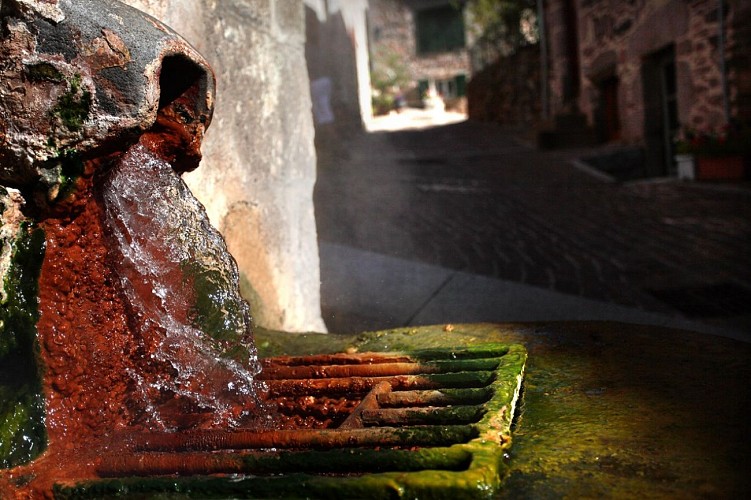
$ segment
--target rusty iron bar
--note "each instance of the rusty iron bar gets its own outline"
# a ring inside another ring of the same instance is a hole
[[[378,397],[391,391],[391,386],[386,382],[380,382],[371,390],[354,410],[338,428],[341,429],[347,429],[360,428],[364,427],[362,417],[363,412],[367,410],[375,410],[379,408]]]
[[[493,370],[498,366],[499,360],[492,358],[486,359],[452,360],[419,363],[405,362],[387,362],[372,364],[326,365],[286,366],[280,366],[272,365],[265,367],[259,378],[263,380],[282,379],[331,378],[337,378],[359,376],[381,376],[448,373],[467,371],[484,371]]]
[[[425,427],[405,427],[401,428],[387,427],[340,430],[336,429],[314,429],[263,431],[242,430],[238,431],[209,430],[178,433],[143,433],[127,436],[122,440],[130,451],[172,451],[276,449],[325,449],[349,447],[408,446],[444,446],[464,442],[474,437],[477,432],[472,426],[462,425],[445,425]]]
[[[324,473],[331,472],[343,473],[384,471],[449,470],[465,470],[471,462],[472,454],[466,449],[454,447],[413,450],[385,450],[353,449],[321,451],[216,453],[209,452],[116,454],[103,456],[97,468],[97,475],[104,478],[131,476],[153,476],[176,475],[184,476],[218,474],[275,474],[293,472]]]
[[[382,376],[439,373],[436,367],[422,365],[415,363],[401,362],[403,363],[382,363],[370,365],[361,364],[355,365],[318,365],[296,366],[273,366],[265,368],[258,378],[264,380],[287,379],[326,378],[341,378],[361,376]]]
[[[300,402],[294,398],[286,398],[282,401],[272,400],[266,402],[271,412],[277,412],[281,415],[285,415],[289,416],[296,415],[303,417],[310,416],[318,420],[322,421],[330,419],[333,421],[343,421],[346,417],[350,415],[358,403],[356,397],[351,398],[345,398],[354,405],[349,406],[339,406],[335,401],[332,405],[322,401],[320,405]],[[304,400],[309,397],[303,396]]]
[[[400,353],[380,353],[376,352],[323,354],[303,356],[282,356],[260,359],[261,363],[264,368],[275,366],[328,365],[356,364],[372,364],[396,362],[413,362],[447,360],[464,360],[502,357],[509,351],[507,346],[497,347],[499,346],[469,348],[463,346],[455,349],[442,348],[415,350],[408,354]]]
[[[379,383],[384,381],[389,383],[393,390],[420,390],[450,388],[469,388],[484,387],[493,382],[495,376],[493,372],[487,371],[476,371],[441,374],[409,375],[400,375],[385,377],[361,377],[318,379],[296,379],[270,380],[266,381],[269,397],[304,395],[327,394],[365,394]]]
[[[368,426],[426,425],[454,424],[465,424],[478,422],[486,412],[482,406],[455,406],[453,407],[401,408],[377,409],[363,409],[360,419],[363,425]]]
[[[373,364],[395,362],[416,362],[409,356],[400,354],[388,353],[366,353],[358,354],[337,353],[333,354],[324,354],[305,356],[279,356],[271,358],[265,358],[260,360],[264,370],[268,367],[276,366],[330,365],[367,364]]]
[[[492,396],[492,390],[489,388],[468,388],[464,389],[448,389],[420,391],[396,391],[378,395],[379,406],[383,408],[392,407],[397,407],[438,406],[480,404],[487,402]]]

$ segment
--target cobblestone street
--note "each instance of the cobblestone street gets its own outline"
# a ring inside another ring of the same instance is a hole
[[[320,149],[315,199],[319,241],[535,287],[741,331],[751,330],[751,317],[746,307],[751,301],[751,190],[748,185],[684,182],[671,179],[624,183],[607,182],[577,168],[570,162],[592,150],[539,151],[515,139],[518,135],[493,125],[465,122],[420,130],[356,134],[339,145],[327,140]]]

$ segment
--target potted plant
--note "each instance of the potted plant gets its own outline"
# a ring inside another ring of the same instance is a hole
[[[699,180],[741,180],[744,176],[744,161],[751,151],[751,127],[730,124],[718,129],[706,129],[702,130],[684,129],[676,142],[676,157],[679,178],[695,178]]]

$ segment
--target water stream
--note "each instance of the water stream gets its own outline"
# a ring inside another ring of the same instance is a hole
[[[130,148],[107,175],[102,187],[103,225],[111,241],[111,258],[129,307],[134,334],[138,335],[144,362],[162,366],[155,380],[145,382],[135,370],[131,374],[153,424],[168,428],[163,413],[176,411],[194,413],[213,415],[213,423],[236,425],[253,416],[251,412],[261,406],[254,377],[260,370],[252,335],[249,306],[239,294],[239,275],[235,261],[229,254],[222,236],[211,225],[204,209],[171,166],[139,142]],[[166,402],[175,398],[183,401],[179,409]]]

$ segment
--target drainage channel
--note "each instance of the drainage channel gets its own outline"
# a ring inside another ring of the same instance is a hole
[[[120,449],[103,455],[97,469],[100,479],[55,487],[57,497],[80,497],[166,495],[170,498],[199,497],[332,497],[389,498],[395,494],[424,498],[439,497],[472,498],[493,496],[500,488],[503,476],[503,452],[511,445],[510,429],[526,361],[526,350],[520,345],[490,344],[458,349],[432,349],[400,353],[333,354],[308,356],[287,356],[264,359],[262,377],[267,387],[267,402],[280,415],[279,428],[272,430],[208,430],[174,433],[146,432],[122,436]]]

